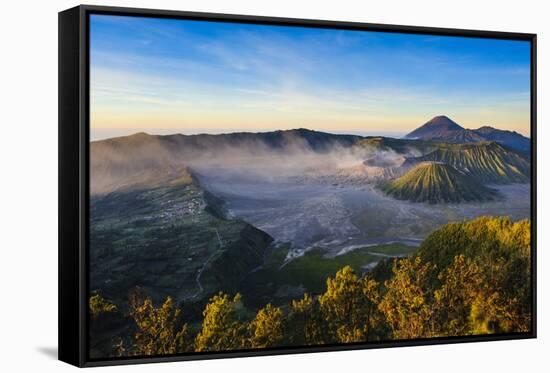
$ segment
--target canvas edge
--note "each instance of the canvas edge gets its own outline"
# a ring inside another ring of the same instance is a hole
[[[536,338],[536,148],[536,34],[428,27],[390,25],[350,22],[194,12],[82,5],[59,13],[59,261],[59,359],[73,365],[86,367],[226,358],[278,355],[395,347],[403,347]],[[89,183],[88,176],[89,119],[88,90],[89,76],[88,53],[88,18],[89,14],[111,14],[234,22],[360,30],[504,39],[529,41],[531,45],[531,154],[532,179],[531,188],[532,250],[532,327],[530,332],[507,334],[440,338],[324,346],[306,346],[258,350],[234,351],[122,359],[87,359],[87,309],[86,304],[87,284],[88,194]],[[62,35],[62,27],[76,27],[72,22],[77,22],[76,28],[78,35]],[[75,63],[73,55],[67,46],[76,47],[79,60]],[[62,76],[69,69],[75,77],[76,68],[76,82]],[[75,162],[64,157],[68,152],[79,160],[75,170]],[[76,255],[68,242],[79,247]],[[77,347],[67,345],[68,340],[77,342]],[[73,127],[76,120],[78,124],[76,135]],[[79,217],[74,220],[75,207]],[[74,239],[74,232],[78,232],[78,238]],[[74,204],[75,194],[79,200]],[[71,92],[75,97],[66,97]],[[78,179],[78,186],[73,184]]]
[[[81,106],[80,102],[81,78],[80,50],[82,46],[80,38],[80,6],[58,13],[58,359],[73,365],[83,366],[81,339],[81,317],[82,312],[80,279],[81,273],[81,255],[82,251],[80,228],[81,195],[80,190],[81,184],[80,180],[81,164],[80,160],[81,146],[80,134],[82,125],[80,118]]]

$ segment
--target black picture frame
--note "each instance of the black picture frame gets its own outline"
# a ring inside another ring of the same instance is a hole
[[[536,82],[536,34],[376,24],[320,20],[282,18],[146,9],[81,5],[59,13],[59,101],[59,244],[58,251],[59,271],[58,275],[59,307],[59,360],[81,367],[223,358],[380,348],[536,338],[537,332],[536,263],[536,195],[537,191],[536,156],[537,87]],[[89,236],[89,131],[89,35],[88,22],[90,14],[128,15],[133,16],[229,22],[352,30],[358,30],[515,40],[528,41],[531,46],[531,206],[532,329],[527,333],[518,333],[390,341],[333,345],[276,348],[257,350],[244,350],[221,352],[191,353],[177,355],[94,360],[87,357],[88,264],[87,251]]]

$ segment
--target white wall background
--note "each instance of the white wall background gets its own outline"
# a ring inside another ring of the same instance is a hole
[[[12,1],[2,2],[0,30],[0,220],[0,370],[4,372],[28,371],[67,371],[73,368],[56,360],[57,348],[57,12],[76,5],[76,1]],[[550,208],[548,166],[550,162],[550,109],[547,105],[550,100],[550,27],[545,1],[471,0],[442,1],[438,0],[360,1],[340,0],[327,2],[296,0],[192,0],[182,1],[158,0],[88,1],[95,4],[137,7],[366,22],[538,33],[538,102],[539,181],[538,288],[539,336],[537,340],[513,341],[329,353],[133,366],[108,368],[112,371],[157,371],[216,372],[225,371],[298,372],[302,371],[335,372],[344,370],[398,372],[465,372],[470,371],[533,372],[547,370],[550,366],[549,276],[544,267],[550,259],[546,252],[550,243],[548,216]]]

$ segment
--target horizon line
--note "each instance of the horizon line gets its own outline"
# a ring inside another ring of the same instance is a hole
[[[142,134],[150,136],[173,136],[177,135],[184,136],[189,136],[212,135],[210,136],[237,134],[256,134],[276,132],[286,132],[304,130],[314,132],[346,136],[346,135],[366,138],[371,137],[381,137],[399,139],[405,139],[407,134],[413,131],[404,133],[400,131],[385,131],[374,133],[368,131],[340,130],[320,130],[303,127],[298,127],[287,129],[259,130],[256,131],[239,129],[229,129],[226,131],[215,129],[210,129],[206,128],[201,131],[192,131],[197,129],[190,129],[192,133],[176,132],[183,129],[171,128],[160,128],[156,129],[150,128],[98,128],[90,130],[90,142],[94,142],[112,139],[127,137]],[[112,136],[92,136],[93,131],[108,132],[120,132],[117,134],[111,133]],[[504,130],[509,132],[516,133],[529,139],[530,137],[516,131]],[[481,126],[484,127],[490,127],[500,131],[499,128],[491,126]],[[160,133],[154,133],[149,130],[160,131]],[[475,129],[463,128],[466,130],[477,130]],[[415,140],[410,137],[409,140]]]

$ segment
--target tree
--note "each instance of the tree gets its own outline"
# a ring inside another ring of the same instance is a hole
[[[259,310],[254,320],[250,323],[249,328],[251,336],[250,341],[251,348],[265,348],[280,345],[284,337],[284,322],[283,313],[281,309],[268,304],[267,306]]]
[[[195,347],[196,351],[220,351],[244,348],[246,347],[246,335],[247,325],[240,320],[238,312],[238,308],[242,307],[240,294],[236,294],[234,298],[230,299],[227,294],[220,293],[212,297],[203,312],[204,319],[203,320],[202,329],[197,336],[195,342]]]
[[[440,270],[450,266],[456,255],[462,254],[469,258],[477,261],[491,264],[500,258],[509,259],[516,256],[527,257],[530,253],[530,223],[526,220],[513,223],[509,217],[493,217],[484,216],[465,222],[447,224],[431,233],[422,243],[417,253],[424,262],[430,262],[436,264]]]
[[[367,329],[366,341],[371,341],[376,337],[380,337],[382,334],[383,317],[378,307],[381,300],[380,289],[380,284],[375,280],[369,277],[363,277],[363,293],[365,306],[364,307]]]
[[[473,330],[470,318],[472,306],[479,295],[479,290],[483,285],[484,281],[480,267],[470,259],[466,258],[463,254],[455,256],[452,264],[440,273],[438,277],[442,284],[441,287],[434,292],[434,309],[435,334],[439,336],[455,336],[472,334]]]
[[[189,351],[221,351],[248,348],[267,348],[275,346],[306,345],[322,345],[330,343],[347,343],[385,338],[406,339],[464,335],[531,331],[531,270],[530,225],[529,221],[513,222],[507,218],[482,217],[472,221],[448,224],[435,231],[425,240],[415,256],[383,262],[375,271],[364,277],[357,276],[350,267],[341,268],[333,277],[328,277],[326,291],[317,297],[305,293],[302,299],[291,301],[290,307],[278,307],[268,304],[257,312],[253,320],[248,323],[242,317],[245,312],[239,293],[233,297],[220,293],[211,298],[203,311],[202,327],[193,344],[181,319],[181,313],[170,297],[157,309],[142,289],[137,288],[130,294],[129,303],[130,314],[136,323],[137,333],[113,340],[109,348],[115,356],[166,354]],[[91,332],[102,336],[103,330],[118,330],[125,321],[113,303],[96,294],[89,299],[90,312],[93,325]],[[115,329],[105,322],[120,322]]]
[[[96,294],[91,296],[89,300],[89,306],[90,314],[91,318],[95,320],[102,314],[109,313],[113,313],[117,311],[117,306],[113,303],[107,300],[100,295]]]
[[[470,315],[470,320],[474,334],[504,333],[511,332],[526,332],[530,330],[531,324],[530,289],[530,274],[528,258],[517,257],[512,259],[506,260],[501,259],[482,267],[483,278],[482,283],[472,304]]]
[[[445,314],[444,303],[462,303],[464,308],[459,311],[448,304],[448,309],[455,309],[447,315],[455,320],[452,324],[441,318],[437,323],[439,333],[455,335],[456,329],[461,333],[483,334],[522,331],[529,331],[531,326],[531,245],[531,229],[529,220],[514,222],[508,217],[490,217],[484,216],[465,222],[448,224],[430,234],[423,242],[417,253],[423,262],[432,262],[436,267],[428,281],[433,289],[439,288],[435,305],[441,308],[441,315]],[[469,308],[468,327],[465,322],[464,313]],[[472,276],[460,275],[460,271],[469,271]]]
[[[287,330],[286,334],[290,344],[295,345],[320,345],[328,342],[327,327],[326,322],[321,311],[318,299],[307,293],[299,300],[293,300],[291,303],[291,311],[287,325]]]
[[[427,279],[434,267],[429,263],[423,263],[419,257],[398,260],[394,263],[393,272],[394,276],[389,280],[384,283],[387,291],[379,305],[379,308],[385,316],[386,320],[392,331],[393,338],[400,339],[409,339],[431,337],[433,329],[432,310],[430,296],[430,290]]]
[[[325,293],[320,296],[319,300],[322,312],[329,325],[329,330],[333,339],[337,342],[344,343],[367,341],[372,334],[371,332],[374,322],[374,315],[379,300],[378,287],[378,283],[372,279],[366,278],[360,278],[356,275],[351,267],[347,266],[337,272],[334,278],[327,278],[327,289]]]
[[[192,347],[188,340],[188,335],[187,324],[180,325],[181,310],[175,307],[173,299],[169,296],[159,308],[155,308],[150,298],[146,298],[141,301],[137,300],[131,305],[130,314],[134,320],[138,330],[134,335],[133,352],[134,355],[162,355],[179,353],[189,351]],[[122,344],[118,349],[123,350]]]
[[[94,294],[89,299],[89,332],[90,340],[89,351],[91,357],[104,356],[108,356],[111,354],[110,347],[108,340],[105,336],[110,336],[113,330],[119,330],[120,328],[126,321],[122,313],[118,312],[118,307],[112,302],[104,298],[98,294]]]

